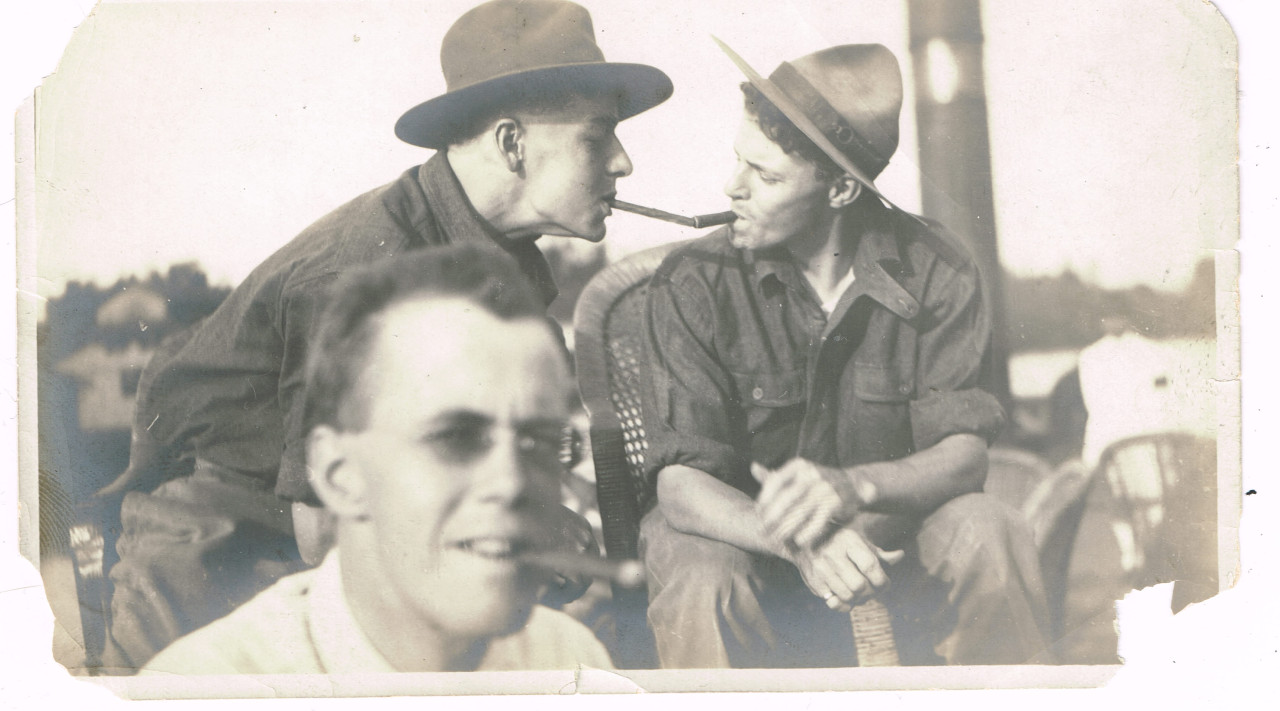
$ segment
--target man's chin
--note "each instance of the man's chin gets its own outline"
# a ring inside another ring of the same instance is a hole
[[[498,603],[491,605],[473,608],[468,614],[459,615],[452,620],[450,627],[456,636],[476,639],[505,637],[518,631],[525,626],[532,612],[533,601],[522,604]]]
[[[606,237],[607,228],[603,220],[592,224],[577,226],[554,226],[543,229],[542,236],[548,236],[575,238],[594,243],[600,242]]]
[[[598,229],[594,229],[589,231],[575,232],[564,235],[565,236],[579,239],[593,243],[598,243],[604,240],[606,233],[606,229],[602,224]]]
[[[575,237],[591,243],[599,243],[603,241],[606,235],[605,231],[602,229],[598,232],[571,235]]]
[[[728,240],[733,247],[740,249],[752,249],[754,246],[754,241],[749,234],[744,234],[736,230],[731,227],[728,236]]]

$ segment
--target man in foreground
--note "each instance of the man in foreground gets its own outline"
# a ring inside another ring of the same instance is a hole
[[[536,288],[535,303],[541,309],[556,297],[556,287],[536,240],[543,234],[602,240],[616,182],[633,168],[614,131],[618,122],[663,102],[673,90],[666,75],[651,66],[605,62],[585,8],[563,0],[493,0],[468,12],[445,34],[440,58],[449,91],[408,111],[396,124],[397,137],[438,153],[388,185],[359,197],[319,220],[257,268],[199,328],[155,355],[140,383],[130,467],[105,493],[127,493],[121,511],[120,563],[114,565],[110,664],[134,669],[175,638],[225,614],[282,575],[319,561],[328,545],[329,529],[303,467],[302,370],[313,323],[323,305],[325,289],[350,267],[450,244],[484,244],[508,253]]]
[[[318,568],[288,576],[228,616],[172,644],[149,662],[148,671],[187,674],[337,673],[551,669],[611,666],[608,654],[587,628],[565,614],[534,604],[547,574],[520,561],[520,555],[545,549],[554,537],[548,529],[559,503],[559,438],[570,414],[571,382],[564,352],[531,287],[506,257],[472,245],[429,250],[352,272],[338,286],[321,320],[306,370],[307,466],[315,493],[337,520],[337,543]]]
[[[651,443],[645,466],[656,479],[656,505],[642,520],[641,544],[650,584],[649,616],[663,667],[848,666],[855,662],[847,611],[874,595],[890,609],[901,662],[973,664],[1026,662],[1043,649],[1044,595],[1030,535],[1014,512],[983,494],[987,444],[1003,426],[1003,410],[978,384],[991,323],[975,265],[942,229],[887,205],[872,183],[896,150],[902,89],[896,58],[880,45],[837,46],[782,65],[770,78],[761,77],[725,47],[744,72],[745,116],[736,140],[737,166],[726,188],[738,219],[730,226],[678,250],[663,263],[650,285],[646,335],[651,367],[644,409]]]

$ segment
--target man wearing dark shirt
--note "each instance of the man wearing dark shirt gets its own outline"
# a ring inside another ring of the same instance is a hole
[[[408,111],[395,125],[398,138],[438,153],[388,185],[361,196],[319,220],[258,267],[198,329],[161,349],[140,383],[130,467],[108,492],[130,491],[123,501],[120,561],[110,572],[114,584],[112,634],[122,666],[135,668],[176,637],[220,617],[276,579],[322,557],[329,529],[307,480],[301,412],[303,369],[310,334],[330,283],[353,266],[396,257],[410,250],[460,243],[495,245],[513,257],[547,304],[557,295],[548,264],[534,242],[543,234],[602,240],[617,179],[630,175],[633,166],[614,132],[617,123],[663,102],[673,91],[668,77],[655,67],[605,62],[586,9],[564,0],[494,0],[465,13],[445,35],[440,58],[449,91]]]
[[[902,89],[896,58],[879,44],[833,47],[785,64],[766,80],[724,47],[748,76],[745,118],[735,143],[738,164],[726,188],[737,218],[731,226],[679,249],[663,263],[651,283],[646,325],[651,371],[644,405],[650,441],[646,467],[655,481],[656,504],[642,520],[641,547],[649,574],[650,618],[664,667],[847,666],[855,660],[847,611],[875,595],[890,611],[901,660],[906,663],[1014,663],[1028,661],[1044,648],[1045,600],[1029,532],[1014,512],[983,494],[987,444],[1002,429],[1003,413],[995,398],[977,388],[991,327],[976,266],[940,227],[900,211],[883,198],[872,183],[896,149]]]

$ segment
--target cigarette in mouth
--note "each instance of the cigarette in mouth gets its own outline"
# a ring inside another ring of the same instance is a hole
[[[690,217],[679,215],[654,208],[642,206],[614,199],[608,202],[613,207],[619,210],[695,228],[703,228],[727,224],[736,220],[736,215],[731,211],[701,215]]]
[[[613,560],[592,555],[539,551],[526,553],[518,557],[521,562],[536,567],[563,575],[584,576],[606,579],[626,588],[637,588],[643,585],[645,579],[643,566],[638,560]]]

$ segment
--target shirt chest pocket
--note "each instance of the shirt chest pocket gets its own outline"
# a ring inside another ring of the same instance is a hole
[[[903,403],[910,398],[912,387],[908,378],[904,378],[898,369],[879,365],[855,364],[851,379],[852,393],[858,400],[869,403]]]
[[[848,462],[880,461],[898,458],[909,453],[911,444],[910,407],[912,384],[897,368],[856,364],[850,377],[845,377],[842,389],[842,415],[837,427],[841,460]]]
[[[744,412],[746,429],[753,438],[772,432],[781,434],[780,430],[796,429],[803,418],[806,393],[805,374],[803,368],[745,373],[732,373]]]
[[[805,397],[804,369],[797,368],[788,370],[750,373],[732,373],[742,404],[747,407],[783,407],[799,404]]]

